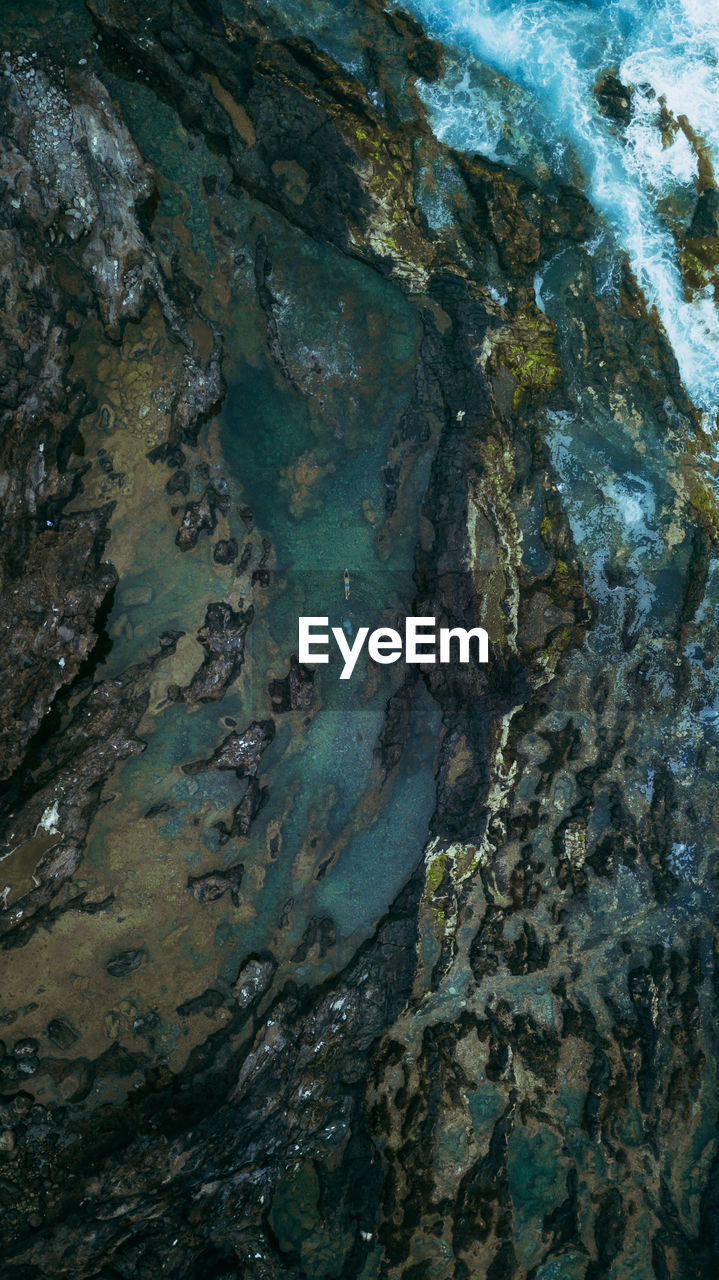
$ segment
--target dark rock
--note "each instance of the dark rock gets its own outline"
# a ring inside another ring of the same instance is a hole
[[[239,775],[256,774],[261,756],[273,740],[275,735],[275,727],[272,719],[263,721],[253,721],[242,734],[232,733],[223,742],[213,758],[213,762],[218,769],[235,769]]]
[[[186,46],[180,37],[175,32],[170,29],[163,29],[158,32],[159,39],[165,49],[174,54],[181,52],[186,49]]]
[[[211,871],[198,876],[188,876],[187,886],[198,901],[203,904],[221,899],[226,893],[230,894],[233,905],[238,906],[240,901],[239,892],[244,874],[244,865],[240,863],[225,869]]]
[[[404,9],[390,10],[387,15],[390,22],[405,42],[407,63],[414,73],[423,80],[431,83],[439,78],[443,67],[444,57],[441,45],[436,41],[429,39],[420,22]]]
[[[383,476],[385,492],[385,511],[388,516],[392,514],[396,508],[399,485],[400,467],[396,464],[388,464],[383,467]]]
[[[178,630],[168,630],[161,633],[159,639],[160,651],[159,656],[170,656],[175,653],[177,642],[184,636],[185,632]]]
[[[713,187],[700,192],[688,234],[691,239],[702,239],[706,237],[719,238],[719,192]]]
[[[130,948],[114,955],[107,961],[105,967],[107,972],[110,976],[118,978],[127,976],[147,962],[147,954],[144,949]]]
[[[209,988],[201,994],[187,1001],[177,1007],[177,1013],[182,1017],[188,1017],[198,1013],[202,1013],[209,1018],[214,1018],[216,1010],[226,1004],[226,997],[219,991],[213,988]]]
[[[179,493],[186,497],[190,490],[190,477],[188,471],[181,469],[174,472],[168,480],[165,487],[167,494],[172,495]]]
[[[184,442],[195,446],[200,428],[210,415],[220,407],[225,393],[225,385],[221,370],[222,348],[219,332],[213,328],[213,347],[206,362],[197,356],[188,354],[185,359],[185,383],[174,399],[172,411],[171,443]]]
[[[300,943],[296,949],[293,958],[296,963],[304,963],[308,955],[316,949],[318,958],[323,958],[336,943],[336,930],[333,920],[329,917],[312,917],[309,921]]]
[[[382,766],[383,773],[386,778],[399,763],[409,736],[413,701],[415,689],[414,682],[408,678],[390,698],[384,722],[375,749]]]
[[[273,713],[280,714],[295,710],[307,710],[314,702],[314,670],[300,663],[296,655],[290,657],[290,669],[286,677],[272,680],[269,686],[269,691]]]
[[[186,504],[182,521],[176,536],[176,544],[183,553],[195,547],[201,532],[206,531],[210,533],[214,531],[217,521],[217,511],[226,509],[226,501],[212,485],[208,485],[200,500]]]
[[[3,314],[0,335],[5,374],[0,399],[3,412],[0,472],[12,476],[0,499],[0,571],[6,583],[0,597],[0,669],[14,674],[3,681],[0,699],[0,774],[8,778],[59,691],[75,679],[98,639],[95,624],[117,579],[113,567],[102,561],[112,507],[63,515],[65,503],[77,493],[80,477],[66,442],[78,439],[77,418],[89,408],[88,397],[70,376],[69,325],[56,280],[52,244],[58,244],[85,276],[89,293],[111,337],[118,338],[126,321],[140,317],[152,296],[157,298],[172,334],[187,344],[191,396],[181,386],[177,392],[183,431],[192,435],[195,411],[201,416],[218,391],[217,347],[206,368],[198,358],[141,224],[142,211],[154,193],[154,176],[133,142],[102,84],[93,73],[70,69],[63,78],[26,60],[9,65],[0,83],[0,126],[3,136],[0,164],[4,242],[2,292],[15,301]],[[22,576],[22,589],[10,586]],[[100,462],[113,471],[109,457]]]
[[[37,1057],[39,1046],[37,1040],[28,1037],[17,1041],[13,1047],[12,1053],[15,1058],[19,1060],[23,1060]]]
[[[145,820],[151,819],[157,816],[163,815],[172,811],[174,807],[169,801],[162,801],[151,806],[144,815]]]
[[[254,721],[241,733],[231,732],[208,760],[195,762],[183,766],[184,773],[195,774],[212,767],[222,770],[234,770],[238,777],[257,774],[261,756],[275,737],[275,726],[272,720]]]
[[[189,704],[201,701],[219,700],[223,697],[229,685],[239,675],[244,659],[246,632],[255,614],[252,605],[246,610],[234,611],[230,605],[223,602],[209,604],[206,612],[204,624],[197,637],[205,652],[203,663],[185,688],[178,690],[177,695]]]
[[[632,88],[624,85],[614,73],[609,71],[601,74],[594,87],[594,92],[596,96],[599,109],[604,115],[624,125],[630,121],[632,114]]]
[[[238,836],[247,836],[254,820],[267,798],[267,789],[261,786],[256,776],[250,775],[243,780],[243,794],[241,799],[234,809],[231,825],[228,827],[224,822],[217,822],[216,827],[220,837],[220,844],[224,844],[231,838]]]
[[[148,663],[130,669],[114,680],[101,682],[80,693],[60,730],[50,731],[36,749],[32,790],[26,795],[20,789],[22,779],[16,781],[16,810],[12,819],[12,845],[30,845],[42,823],[55,829],[56,838],[42,854],[39,850],[30,890],[19,901],[16,909],[0,913],[0,948],[24,945],[40,922],[48,924],[61,912],[70,908],[105,909],[112,897],[99,904],[84,904],[84,892],[58,899],[61,887],[71,880],[81,863],[86,833],[100,802],[101,787],[108,771],[119,761],[142,750],[144,745],[134,737],[134,730],[144,712],[149,698],[146,675],[164,654],[162,647]],[[11,835],[6,826],[5,840]]]
[[[213,558],[217,564],[226,565],[232,563],[237,557],[239,548],[236,539],[232,538],[220,540],[216,543],[213,549]]]
[[[175,56],[177,62],[182,69],[187,74],[191,74],[195,65],[195,60],[194,55],[191,51],[187,50],[186,51],[178,52]]]
[[[55,1046],[64,1052],[69,1049],[79,1040],[80,1035],[69,1020],[62,1018],[54,1018],[48,1025],[46,1029],[46,1034]]]
[[[184,451],[179,445],[168,442],[164,442],[151,450],[147,456],[152,463],[161,462],[175,470],[184,467],[186,456]]]
[[[81,250],[81,261],[96,297],[109,334],[119,337],[124,321],[140,317],[151,295],[165,293],[158,265],[139,225],[139,211],[154,192],[154,174],[140,155],[101,82],[91,71],[68,70],[63,91],[42,69],[25,64],[14,73],[13,106],[15,137],[31,134],[36,140],[35,154],[42,171],[45,194],[43,204],[45,226],[54,225],[70,243],[77,243]],[[88,131],[103,139],[102,153],[86,145]],[[54,130],[42,127],[51,116]],[[11,89],[7,76],[3,82],[5,94]]]
[[[233,994],[240,1008],[246,1008],[254,1002],[269,989],[277,966],[273,957],[268,955],[251,956],[245,961],[237,976],[232,988]]]

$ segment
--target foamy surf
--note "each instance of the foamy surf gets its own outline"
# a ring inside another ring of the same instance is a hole
[[[674,209],[690,217],[699,169],[696,151],[686,132],[700,139],[710,163],[719,167],[719,8],[713,0],[664,0],[658,5],[636,0],[595,7],[548,0],[502,3],[498,0],[411,0],[411,6],[432,35],[468,55],[498,72],[519,87],[525,99],[518,104],[524,119],[532,115],[525,102],[539,106],[532,129],[540,131],[539,157],[557,177],[565,179],[573,160],[581,170],[587,195],[609,223],[620,247],[627,252],[636,278],[650,305],[655,305],[674,350],[684,384],[697,407],[715,419],[719,410],[719,315],[710,289],[688,301],[678,265],[677,247],[667,210]],[[464,74],[460,85],[453,83],[426,85],[421,90],[435,132],[453,146],[524,167],[521,147],[514,141],[524,130],[507,126],[518,102],[502,105],[499,79],[490,91],[480,75]],[[602,116],[593,88],[599,75],[610,68],[634,87],[632,116],[623,134]],[[673,118],[685,117],[689,130],[662,128],[660,98]]]

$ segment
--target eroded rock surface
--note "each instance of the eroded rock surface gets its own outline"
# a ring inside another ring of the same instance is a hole
[[[429,668],[421,675],[443,711],[435,816],[417,872],[351,962],[317,989],[287,981],[275,993],[273,957],[248,956],[227,986],[201,984],[181,1015],[212,1014],[212,1030],[175,1074],[143,1051],[116,1050],[114,1068],[143,1076],[125,1102],[105,1108],[99,1130],[83,1094],[36,1100],[31,1081],[46,1059],[26,1037],[15,1043],[2,1105],[7,1275],[32,1276],[417,1277],[711,1277],[717,1270],[716,1016],[714,847],[717,509],[700,453],[704,443],[668,346],[622,263],[614,299],[599,297],[588,243],[598,224],[584,198],[568,188],[547,194],[496,165],[452,153],[429,134],[414,89],[415,74],[436,75],[439,54],[410,20],[369,3],[356,6],[357,40],[374,51],[354,76],[310,39],[293,39],[265,7],[170,4],[89,0],[112,68],[120,55],[151,78],[189,126],[225,153],[237,188],[280,213],[290,226],[390,277],[410,298],[422,323],[413,401],[386,471],[389,518],[402,509],[411,442],[438,437],[417,553],[415,610],[447,624],[485,625],[493,648],[489,666]],[[56,737],[71,817],[135,738],[111,714],[128,682],[98,682],[82,695]],[[189,682],[172,690],[189,706],[222,700],[241,669],[251,610],[214,602],[198,635],[206,657]],[[256,763],[270,733],[257,724],[224,738],[207,764],[239,773],[245,793],[222,837],[241,837],[262,803]],[[248,244],[277,375],[303,386],[281,337],[271,278],[272,245]],[[188,877],[187,887],[205,912],[226,895],[239,907],[245,866],[238,862]],[[377,749],[385,778],[398,766],[416,687],[407,683],[396,696]],[[274,713],[307,709],[313,689],[296,661],[271,690]],[[53,791],[40,766],[24,822],[53,834]],[[73,874],[53,846],[28,904],[53,905],[44,881]],[[313,916],[296,961],[334,946],[331,921]],[[77,778],[87,741],[82,714],[87,709],[100,737],[91,782]],[[171,449],[193,437],[181,408]],[[52,1045],[69,1053],[73,1032],[55,1028]],[[130,703],[139,717],[145,694],[134,686]],[[201,498],[187,528],[199,532]]]
[[[246,631],[253,618],[253,608],[234,610],[225,602],[213,602],[208,606],[203,626],[198,633],[198,640],[204,651],[203,661],[187,686],[176,691],[176,695],[189,704],[204,701],[215,701],[222,698],[232,680],[239,674],[244,660]]]

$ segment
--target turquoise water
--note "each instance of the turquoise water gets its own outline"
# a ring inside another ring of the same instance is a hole
[[[229,308],[242,322],[227,332],[230,353],[227,400],[222,415],[222,448],[262,531],[272,540],[270,597],[252,626],[252,693],[255,715],[261,712],[265,652],[284,654],[276,669],[286,672],[290,653],[296,651],[298,615],[323,615],[348,633],[410,609],[416,525],[408,523],[386,547],[376,538],[385,501],[382,467],[390,440],[409,399],[419,333],[418,323],[397,289],[370,271],[277,225],[273,225],[271,290],[276,299],[280,339],[292,382],[264,361],[256,365],[257,328],[249,322],[246,305]],[[282,855],[269,871],[264,892],[273,905],[289,893],[299,916],[290,933],[299,938],[303,913],[331,914],[340,937],[356,939],[386,908],[419,857],[433,806],[433,761],[439,724],[437,710],[426,695],[419,700],[414,722],[415,736],[393,788],[382,791],[373,751],[389,695],[399,680],[395,668],[375,669],[376,684],[368,692],[366,665],[361,663],[350,682],[339,682],[339,662],[316,672],[319,710],[308,723],[280,727],[276,769],[264,821],[278,820],[285,794],[292,795],[292,806],[282,824]],[[321,473],[299,506],[288,475],[298,458],[315,457]],[[311,829],[316,842],[311,882],[303,885],[290,870]],[[344,600],[343,568],[351,571],[351,598]],[[374,525],[363,515],[363,503],[378,516]]]

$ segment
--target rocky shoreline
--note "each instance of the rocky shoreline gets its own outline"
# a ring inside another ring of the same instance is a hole
[[[83,508],[82,424],[92,407],[70,359],[81,304],[112,343],[153,306],[178,354],[152,467],[170,469],[165,517],[177,527],[175,556],[190,558],[219,532],[214,560],[226,557],[225,501],[211,479],[194,499],[181,475],[213,462],[201,429],[224,396],[219,323],[203,311],[178,254],[173,267],[153,241],[154,180],[102,78],[140,74],[232,173],[227,201],[250,195],[312,244],[331,246],[400,288],[421,325],[412,399],[389,450],[383,538],[401,527],[413,458],[431,440],[435,447],[416,557],[414,612],[445,624],[485,625],[494,649],[489,668],[437,668],[422,677],[443,713],[435,814],[414,875],[354,958],[318,987],[276,982],[272,950],[247,956],[230,988],[215,983],[195,996],[196,1008],[222,1012],[176,1072],[145,1042],[135,1053],[117,1043],[93,1061],[72,1059],[73,1026],[56,1027],[50,1045],[18,1033],[25,1011],[8,1009],[0,1069],[4,1268],[8,1277],[430,1277],[712,1277],[717,1265],[716,1017],[715,730],[700,710],[713,702],[718,517],[698,417],[684,394],[671,350],[624,264],[614,295],[598,295],[590,243],[599,223],[581,193],[567,187],[543,191],[503,167],[452,152],[431,135],[414,84],[439,74],[443,54],[408,16],[365,0],[356,12],[357,74],[261,6],[127,0],[88,0],[100,47],[89,70],[13,54],[0,83],[3,213],[2,668],[3,851],[24,868],[2,903],[0,937],[10,966],[37,929],[108,908],[76,886],[89,830],[120,762],[144,748],[138,726],[181,635],[158,633],[154,655],[105,680],[98,665],[117,569],[105,558],[114,504]],[[203,664],[166,683],[171,702],[219,702],[240,672],[254,613],[208,597],[200,631]],[[215,767],[235,771],[241,794],[224,838],[245,834],[262,805],[258,747],[239,748],[253,727],[271,742],[275,727],[249,722],[217,737]],[[268,354],[285,379],[298,381],[278,328],[270,243],[233,246],[252,261]],[[390,703],[377,754],[385,778],[398,766],[417,687],[408,682]],[[193,888],[195,898],[238,892],[240,864]],[[127,1082],[123,1100],[100,1106],[92,1091],[105,1074]],[[291,671],[271,713],[310,708],[306,687],[292,704]],[[630,503],[650,491],[655,505],[648,523]],[[332,928],[317,921],[306,945],[320,947]],[[144,958],[114,957],[118,981]]]

